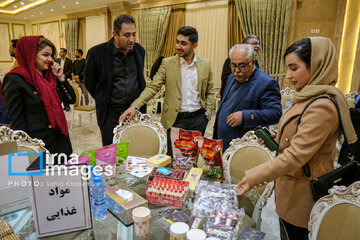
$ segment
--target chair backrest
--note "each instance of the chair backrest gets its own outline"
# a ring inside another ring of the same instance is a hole
[[[250,169],[271,159],[276,155],[263,145],[258,143],[257,137],[254,133],[254,131],[249,131],[241,138],[235,139],[231,141],[230,146],[223,155],[223,161],[226,180],[229,183],[235,183],[240,180],[245,176],[245,171]],[[263,193],[267,185],[263,185],[263,186],[251,189],[248,193],[238,198],[239,204],[244,208],[246,213],[250,216],[252,216],[254,208],[258,201],[260,197]]]
[[[263,145],[258,143],[258,140],[256,136],[253,131],[249,131],[241,138],[235,139],[231,141],[230,146],[223,155],[225,173],[228,181],[230,182],[232,177],[241,180],[245,175],[245,171],[254,167],[269,160],[276,155]]]
[[[293,90],[288,87],[286,87],[286,88],[280,91],[281,95],[281,102],[282,108],[284,111],[286,104],[286,103],[289,98],[292,102],[294,94],[294,90]]]
[[[74,81],[69,81],[69,82],[72,87],[74,91],[76,96],[76,100],[74,104],[73,103],[74,107],[74,108],[80,105],[81,95],[81,91],[77,85]]]
[[[13,130],[7,127],[2,126],[1,128],[0,126],[0,143],[3,143],[16,142],[18,151],[19,152],[38,153],[45,152],[46,154],[47,159],[51,160],[51,156],[49,152],[45,147],[45,145],[43,141],[39,139],[35,139],[31,138],[28,134],[23,131],[19,130]],[[35,161],[36,157],[29,157],[30,164],[34,159]]]
[[[360,233],[360,229],[359,225],[360,219],[360,180],[347,187],[343,186],[335,186],[329,190],[330,194],[323,197],[317,201],[312,209],[308,226],[310,232],[309,237],[310,240],[320,240],[351,239],[359,239]]]
[[[166,131],[159,122],[154,120],[147,114],[142,114],[137,111],[133,119],[127,119],[119,125],[115,127],[114,131],[114,135],[113,142],[117,143],[128,140],[130,141],[128,152],[128,156],[138,156],[149,157],[160,153],[165,155],[167,151],[167,136]]]

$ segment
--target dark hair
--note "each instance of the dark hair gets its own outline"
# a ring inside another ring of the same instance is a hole
[[[51,47],[53,52],[51,56],[54,59],[55,58],[57,54],[55,45],[49,40],[46,38],[42,36],[41,36],[38,41],[37,48],[37,52],[41,51],[41,50],[47,46]]]
[[[82,49],[76,49],[76,51],[80,54],[81,54],[82,57],[83,53]]]
[[[249,35],[245,37],[242,42],[243,44],[247,44],[248,43],[250,39],[254,38],[258,40],[260,43],[259,37],[255,35]]]
[[[67,53],[67,49],[65,48],[60,48],[60,50],[62,50],[66,53]]]
[[[119,16],[114,20],[113,27],[114,32],[118,35],[119,35],[123,23],[128,24],[134,24],[136,27],[136,23],[135,20],[132,16],[126,15],[124,14]]]
[[[284,59],[289,54],[293,52],[300,58],[300,60],[306,64],[308,68],[310,68],[311,60],[311,43],[310,38],[304,38],[294,43],[286,49],[284,56]]]
[[[14,48],[16,48],[16,46],[18,39],[12,39],[11,42],[11,46]]]
[[[197,30],[193,27],[189,26],[184,26],[178,29],[177,33],[179,36],[180,34],[186,36],[188,36],[190,41],[193,43],[198,42],[198,34]]]

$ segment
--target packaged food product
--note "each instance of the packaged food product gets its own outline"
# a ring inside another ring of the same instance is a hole
[[[146,160],[146,164],[150,167],[163,167],[171,163],[171,157],[167,155],[163,154],[158,154]]]
[[[222,140],[217,140],[211,139],[204,137],[196,137],[197,139],[199,149],[198,166],[204,169],[204,173],[214,179],[221,180],[225,180],[223,166],[222,151],[223,145]]]
[[[202,136],[199,131],[190,131],[178,128],[171,128],[171,143],[173,154],[173,166],[176,168],[185,169],[189,169],[192,167],[196,167],[198,155],[198,146],[196,137]]]

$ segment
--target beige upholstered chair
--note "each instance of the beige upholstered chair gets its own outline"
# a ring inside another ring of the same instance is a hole
[[[240,139],[234,139],[230,144],[230,146],[223,155],[225,176],[228,183],[235,183],[240,180],[245,176],[245,171],[263,163],[271,159],[276,155],[263,145],[259,144],[256,136],[253,131],[249,131]],[[260,217],[262,208],[265,206],[267,198],[270,196],[273,189],[273,183],[254,188],[243,196],[239,197],[239,201],[240,207],[244,207],[247,214],[254,217],[253,218],[256,223],[257,227],[260,227]]]
[[[76,95],[76,101],[73,106],[73,108],[71,112],[71,125],[70,129],[72,130],[73,129],[74,119],[74,115],[77,114],[78,114],[80,126],[81,126],[81,120],[82,122],[81,116],[84,115],[84,114],[89,116],[90,126],[91,130],[93,125],[92,124],[93,114],[97,113],[96,112],[96,110],[95,105],[80,105],[82,94],[81,90],[77,84],[73,81],[70,81],[70,83]]]
[[[335,186],[329,190],[330,194],[323,197],[317,201],[312,209],[308,226],[310,232],[309,237],[310,240],[319,240],[360,239],[360,233],[360,180],[347,187],[343,186]]]
[[[293,100],[294,90],[293,90],[288,87],[286,87],[286,88],[280,91],[281,95],[281,101],[282,109],[285,110],[286,103],[288,99]]]
[[[1,128],[0,126],[0,143],[3,143],[16,142],[17,146],[18,152],[22,152],[35,153],[45,152],[46,154],[47,159],[50,159],[50,155],[49,151],[45,148],[45,145],[43,141],[39,139],[35,139],[31,138],[28,134],[23,131],[17,130],[13,130],[7,127],[2,126]],[[36,157],[29,157],[30,164],[34,159],[35,161]]]
[[[16,142],[18,152],[21,153],[25,152],[30,153],[40,153],[45,152],[46,159],[42,159],[45,161],[51,157],[42,140],[36,139],[32,139],[28,134],[23,131],[17,130],[13,130],[7,127],[3,126],[0,129],[0,144]],[[0,214],[2,214],[26,207],[30,205],[29,192],[29,188],[27,187],[17,185],[8,186],[4,188],[0,188]],[[8,177],[8,181],[28,181],[28,177],[20,176],[13,177],[8,176],[8,170],[7,166],[3,165],[2,167]],[[37,158],[30,155],[29,160],[29,165]],[[2,179],[7,178],[4,176],[2,176]],[[3,182],[1,185],[3,186]]]
[[[159,122],[154,120],[147,114],[142,114],[137,111],[133,119],[127,119],[119,125],[115,127],[114,131],[114,135],[113,142],[117,143],[128,140],[130,141],[128,152],[128,156],[138,156],[149,157],[160,153],[165,155],[167,151],[167,136],[166,131]]]
[[[354,107],[354,104],[355,98],[359,93],[355,91],[352,92],[347,94],[345,94],[345,97],[347,101],[349,107]]]

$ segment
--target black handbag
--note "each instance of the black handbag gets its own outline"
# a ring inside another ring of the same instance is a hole
[[[333,170],[318,178],[312,178],[310,168],[307,162],[303,167],[304,175],[310,180],[310,185],[312,190],[313,196],[315,201],[328,194],[328,190],[335,185],[348,186],[354,182],[360,180],[360,162],[354,161],[355,157],[351,153],[349,148],[348,151],[348,156],[350,163]],[[299,126],[301,119],[302,115],[312,102],[318,99],[325,98],[331,100],[334,104],[339,112],[338,106],[334,100],[327,96],[321,96],[314,99],[308,103],[305,107],[303,111],[300,115],[297,123],[297,127]],[[346,136],[345,139],[346,142]]]

